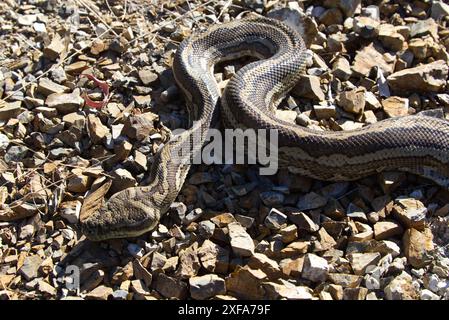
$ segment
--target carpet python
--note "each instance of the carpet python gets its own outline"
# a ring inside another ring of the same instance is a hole
[[[190,118],[195,125],[183,133],[172,137],[156,154],[150,172],[151,184],[125,189],[113,195],[106,201],[95,191],[85,199],[82,211],[88,212],[80,218],[81,229],[88,239],[95,240],[138,236],[155,228],[161,216],[168,211],[170,205],[176,198],[190,169],[189,154],[183,161],[173,162],[172,158],[183,143],[187,143],[194,133],[201,135],[201,143],[194,146],[192,154],[199,152],[210,128],[221,118],[226,128],[241,128],[278,129],[278,145],[279,167],[288,169],[292,172],[316,179],[331,181],[342,181],[355,180],[385,170],[397,170],[410,172],[428,178],[444,188],[449,186],[449,123],[443,116],[413,115],[386,119],[359,129],[347,131],[319,131],[300,126],[275,118],[274,111],[280,102],[298,81],[305,67],[306,49],[304,42],[298,32],[279,21],[267,18],[252,17],[210,27],[207,31],[197,33],[180,43],[173,62],[173,70],[176,82],[185,95]],[[221,98],[219,88],[213,74],[214,64],[235,58],[250,56],[260,59],[241,68],[228,83]]]

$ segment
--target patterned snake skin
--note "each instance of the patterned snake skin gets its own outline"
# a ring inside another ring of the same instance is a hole
[[[274,111],[281,100],[299,79],[305,64],[306,48],[300,35],[281,22],[266,18],[250,18],[212,27],[205,32],[197,34],[182,42],[175,56],[173,68],[177,83],[184,93],[188,104],[191,120],[197,120],[189,130],[172,138],[156,155],[151,170],[151,185],[126,189],[115,194],[106,202],[102,199],[95,199],[99,204],[90,208],[92,212],[81,219],[81,228],[86,237],[93,240],[138,236],[153,229],[179,193],[190,167],[189,156],[196,154],[204,143],[208,130],[216,124],[220,109],[223,122],[227,128],[245,128],[277,129],[279,142],[279,166],[309,177],[330,181],[353,180],[384,170],[401,170],[424,176],[445,187],[449,186],[449,122],[441,117],[420,115],[391,118],[353,131],[317,131],[301,127],[275,118]],[[261,59],[242,68],[227,84],[221,102],[221,109],[217,106],[220,95],[219,89],[213,75],[213,66],[218,62],[243,56],[252,56]],[[185,157],[180,162],[171,161],[183,143],[188,143],[195,132],[201,135],[200,143],[196,143],[192,154]],[[88,197],[95,198],[95,192]]]

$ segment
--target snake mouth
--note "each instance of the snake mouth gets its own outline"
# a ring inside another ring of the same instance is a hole
[[[90,213],[80,221],[81,232],[85,235],[87,239],[94,241],[99,241],[117,238],[137,237],[155,228],[159,221],[160,212],[158,208],[135,201],[131,198],[127,192],[119,192],[104,203],[97,209]],[[128,205],[123,206],[123,202]]]

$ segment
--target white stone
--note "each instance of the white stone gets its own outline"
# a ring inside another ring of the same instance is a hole
[[[302,273],[302,277],[309,280],[316,282],[322,282],[326,280],[328,275],[329,270],[329,266],[327,260],[318,256],[310,253],[305,256],[304,261]]]
[[[381,241],[384,243],[386,247],[390,250],[390,255],[391,253],[392,258],[399,256],[401,251],[400,247],[394,242],[392,241],[386,240]]]
[[[440,298],[439,296],[435,294],[431,291],[427,289],[423,289],[420,294],[420,299],[423,300],[440,300]]]
[[[233,222],[228,224],[230,243],[234,253],[237,255],[244,257],[252,256],[254,252],[255,245],[252,239],[241,224],[237,222]]]
[[[0,150],[6,150],[10,142],[9,138],[4,134],[0,133]]]
[[[81,208],[82,206],[81,202],[76,200],[77,201],[71,201],[63,203],[60,208],[60,216],[65,219],[71,224],[75,224],[78,222]]]
[[[34,30],[39,33],[45,33],[47,32],[46,27],[44,23],[35,22],[33,25]]]
[[[379,278],[374,277],[374,276],[366,274],[364,278],[365,283],[365,287],[370,290],[376,290],[380,289],[380,282]]]

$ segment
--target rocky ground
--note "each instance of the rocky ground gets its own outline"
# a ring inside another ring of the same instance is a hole
[[[170,68],[178,44],[194,30],[239,18],[250,11],[281,19],[296,27],[301,26],[310,50],[306,74],[278,109],[278,117],[317,130],[350,130],[391,117],[435,109],[434,115],[448,117],[449,6],[442,1],[360,0],[311,1],[213,0],[144,1],[132,0],[35,0],[22,1],[4,0],[0,5],[0,299],[313,299],[334,300],[419,299],[432,300],[449,299],[449,192],[427,180],[401,172],[386,172],[354,182],[331,183],[313,180],[283,171],[274,176],[259,176],[257,166],[194,166],[179,197],[155,231],[137,238],[90,243],[77,229],[82,202],[89,193],[112,182],[106,197],[125,188],[149,183],[147,171],[158,148],[169,139],[170,130],[187,126],[186,108]],[[222,87],[241,65],[237,63],[216,69],[216,77]],[[68,283],[73,265],[80,269],[80,292]]]

